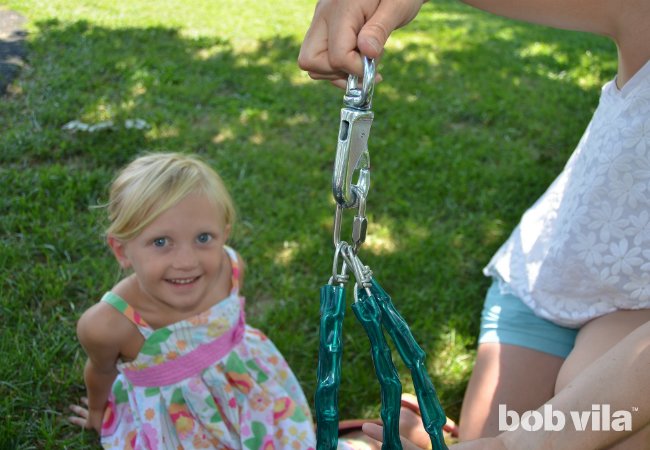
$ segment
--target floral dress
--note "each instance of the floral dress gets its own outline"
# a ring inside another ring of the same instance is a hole
[[[311,414],[301,387],[280,352],[263,333],[245,324],[243,300],[238,293],[239,270],[236,254],[231,248],[225,248],[232,261],[232,289],[229,296],[208,310],[193,317],[158,329],[153,329],[121,298],[111,291],[101,298],[121,312],[138,327],[146,341],[134,361],[118,363],[119,373],[113,385],[101,431],[101,443],[105,449],[149,450],[164,449],[315,449],[315,439]]]

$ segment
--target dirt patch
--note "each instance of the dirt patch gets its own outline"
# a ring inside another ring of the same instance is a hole
[[[0,96],[4,95],[9,84],[18,74],[25,63],[26,57],[26,48],[24,40],[27,34],[24,25],[26,21],[25,17],[13,11],[4,9],[0,9]]]

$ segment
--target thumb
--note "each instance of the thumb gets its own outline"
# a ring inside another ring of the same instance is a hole
[[[385,45],[390,35],[395,29],[405,25],[411,21],[417,14],[422,4],[422,0],[411,0],[406,2],[382,0],[376,10],[359,32],[357,43],[360,53],[370,58],[378,58],[382,53]]]

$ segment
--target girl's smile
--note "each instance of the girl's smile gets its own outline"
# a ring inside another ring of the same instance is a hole
[[[193,278],[177,279],[167,279],[166,281],[175,285],[188,285],[194,283],[197,279],[198,281],[199,277],[191,277]]]

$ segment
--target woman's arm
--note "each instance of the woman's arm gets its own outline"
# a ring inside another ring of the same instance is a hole
[[[650,424],[650,321],[631,333],[590,365],[552,399],[548,402],[554,411],[561,411],[567,420],[563,432],[551,431],[528,432],[521,429],[500,434],[499,438],[508,449],[526,450],[531,449],[551,449],[604,448],[622,440],[637,431]],[[612,415],[616,411],[630,411],[632,418],[632,429],[628,431],[603,431],[591,432],[588,424],[588,431],[577,431],[574,426],[570,412],[592,412],[592,405],[609,405]],[[543,414],[543,408],[537,410]]]
[[[372,58],[379,58],[390,35],[394,30],[407,24],[417,15],[423,2],[419,0],[319,0],[310,27],[305,36],[298,60],[299,66],[315,79],[329,80],[340,87],[344,87],[348,72],[363,76],[363,66],[359,53]],[[627,0],[623,2],[616,0],[462,0],[467,4],[491,13],[514,19],[560,28],[596,33],[616,38],[621,31],[629,28],[628,22],[638,19],[640,10],[648,9],[644,0]]]
[[[614,0],[461,0],[466,4],[494,14],[513,19],[559,28],[593,33],[610,36],[614,34],[614,25],[619,11],[625,7],[622,3]]]
[[[305,36],[298,59],[299,66],[315,79],[328,80],[340,87],[345,88],[348,72],[363,77],[363,65],[360,54],[373,58],[379,58],[390,35],[394,30],[407,24],[417,15],[423,0],[319,0],[310,27]],[[616,42],[619,52],[619,66],[618,81],[620,87],[650,59],[650,2],[642,0],[462,0],[467,4],[491,13],[518,20],[554,27],[598,34],[610,37]]]
[[[620,89],[650,58],[650,3],[646,0],[627,0],[623,1],[613,0],[461,0],[465,3],[488,12],[510,18],[553,27],[604,35],[614,40],[618,49],[618,68],[617,83]]]

